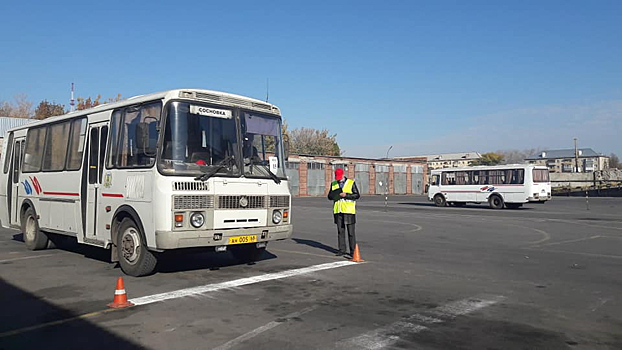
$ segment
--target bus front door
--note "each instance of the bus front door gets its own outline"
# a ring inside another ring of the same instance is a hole
[[[88,133],[89,137],[88,160],[88,165],[86,177],[87,190],[86,193],[87,198],[86,203],[86,215],[84,235],[85,241],[92,243],[103,243],[105,239],[104,235],[98,229],[98,215],[100,204],[99,198],[101,195],[101,188],[104,163],[108,134],[108,122],[102,123],[90,124]]]
[[[20,189],[20,177],[23,158],[23,150],[25,143],[25,138],[16,138],[13,147],[13,151],[11,175],[11,180],[9,184],[9,190],[7,195],[10,208],[9,211],[9,219],[11,225],[18,225],[20,220],[20,208],[18,207],[19,203]],[[22,195],[26,193],[23,190]]]

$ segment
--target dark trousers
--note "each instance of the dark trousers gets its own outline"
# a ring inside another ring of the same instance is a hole
[[[339,251],[345,253],[346,253],[345,232],[347,227],[350,252],[351,256],[354,252],[356,243],[355,230],[355,223],[350,224],[346,224],[343,218],[343,215],[338,215],[337,218],[338,242]]]

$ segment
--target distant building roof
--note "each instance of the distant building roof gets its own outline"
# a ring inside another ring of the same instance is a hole
[[[536,154],[530,156],[525,160],[551,159],[566,158],[575,158],[575,149],[563,149],[561,150],[548,150],[542,151]],[[590,148],[582,148],[578,149],[579,157],[593,157],[604,156],[596,152]]]
[[[458,160],[479,159],[481,158],[481,154],[477,152],[464,152],[462,153],[454,153],[436,154],[430,155],[408,156],[396,157],[393,159],[400,159],[421,158],[425,158],[429,161],[441,161]]]
[[[0,138],[4,137],[6,133],[7,130],[15,127],[20,126],[37,121],[39,120],[34,119],[16,118],[6,117],[0,117]]]

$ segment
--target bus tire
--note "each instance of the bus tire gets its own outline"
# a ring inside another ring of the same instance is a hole
[[[259,260],[263,255],[266,249],[266,247],[257,248],[255,243],[250,244],[246,244],[238,246],[230,247],[230,251],[235,259],[242,262],[254,262]]]
[[[33,250],[40,250],[44,249],[48,247],[49,239],[45,233],[41,231],[38,222],[37,215],[32,207],[28,207],[24,213],[21,222],[21,227],[23,235],[23,239],[28,249]]]
[[[157,261],[156,257],[147,249],[146,242],[137,224],[130,218],[124,218],[119,226],[117,237],[117,252],[119,263],[123,272],[130,276],[138,277],[148,275],[154,272],[156,267]]]
[[[504,207],[504,202],[501,196],[499,195],[494,194],[489,197],[489,206],[493,209],[503,209]]]
[[[434,196],[434,202],[437,207],[444,207],[448,204],[447,203],[443,195],[439,194],[438,194]]]

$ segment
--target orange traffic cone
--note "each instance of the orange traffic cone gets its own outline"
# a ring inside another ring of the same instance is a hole
[[[359,250],[358,243],[357,245],[356,243],[354,252],[353,257],[350,261],[355,262],[364,262],[363,258],[362,260],[361,258]]]
[[[114,300],[112,303],[108,304],[109,307],[114,308],[123,308],[132,306],[135,305],[128,301],[126,291],[125,291],[122,277],[118,277],[115,293]]]

